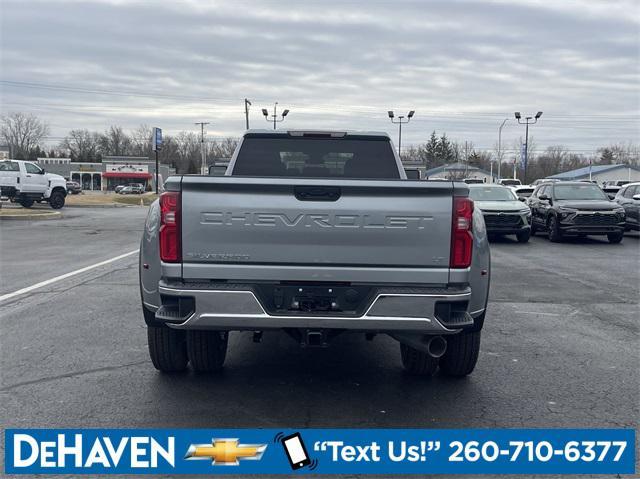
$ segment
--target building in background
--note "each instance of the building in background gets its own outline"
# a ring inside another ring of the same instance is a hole
[[[10,158],[10,147],[6,145],[0,145],[0,160],[5,160]]]
[[[134,183],[142,183],[147,191],[155,191],[155,161],[145,157],[113,156],[103,156],[102,163],[86,162],[73,162],[68,158],[38,158],[37,163],[48,172],[58,174],[69,180],[78,182],[84,191],[113,191],[116,186]],[[161,185],[169,175],[176,173],[174,169],[160,163],[159,173]]]
[[[617,164],[609,165],[595,165],[584,167],[550,176],[547,178],[557,179],[565,181],[586,180],[590,179],[600,184],[605,181],[624,180],[635,182],[640,181],[640,168],[631,165]]]

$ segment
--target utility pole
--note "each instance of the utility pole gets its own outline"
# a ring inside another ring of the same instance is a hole
[[[504,119],[502,123],[499,128],[498,150],[498,170],[497,175],[499,181],[501,178],[501,165],[502,161],[501,140],[501,133],[504,126],[508,120],[509,119]]]
[[[210,124],[207,122],[197,122],[194,124],[202,126],[201,127],[201,174],[203,175],[207,175],[206,155],[205,151],[204,134],[204,126]]]
[[[469,157],[468,143],[466,140],[464,145],[465,161],[465,178],[468,178]]]
[[[251,101],[250,101],[246,98],[245,97],[244,102],[245,111],[246,127],[247,131],[249,128],[249,106],[252,106]]]
[[[286,109],[283,111],[280,119],[278,119],[277,114],[277,108],[278,102],[275,102],[274,107],[273,114],[271,115],[272,119],[272,120],[269,119],[269,115],[268,110],[264,108],[263,107],[262,112],[266,120],[266,121],[270,122],[273,121],[273,129],[276,130],[277,123],[280,122],[284,121],[289,112],[289,109]]]
[[[411,119],[414,115],[416,111],[412,110],[407,113],[406,120],[404,115],[397,117],[397,120],[394,120],[395,116],[393,111],[388,111],[388,115],[390,119],[393,124],[399,124],[398,153],[399,158],[401,154],[401,143],[402,129],[402,125],[410,122]]]
[[[528,130],[529,124],[536,124],[539,119],[543,113],[542,111],[538,111],[534,117],[529,116],[525,118],[525,121],[521,121],[521,116],[520,112],[515,112],[514,114],[519,124],[525,124],[526,126],[525,140],[524,162],[524,183],[526,183],[527,177],[528,151]]]

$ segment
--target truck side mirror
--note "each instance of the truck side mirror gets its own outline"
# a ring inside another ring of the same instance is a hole
[[[518,200],[522,202],[525,202],[526,200],[526,198],[524,197],[518,197]]]
[[[640,194],[636,194],[633,196],[633,200],[640,201]]]
[[[544,194],[543,194],[539,196],[539,200],[545,201],[549,201],[550,199],[548,195]]]

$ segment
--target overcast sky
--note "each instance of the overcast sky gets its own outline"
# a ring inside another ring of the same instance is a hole
[[[638,141],[640,122],[640,3],[636,1],[542,1],[450,2],[354,0],[326,1],[136,1],[120,0],[91,2],[2,0],[2,112],[23,111],[36,114],[51,124],[51,142],[56,143],[71,128],[103,130],[113,123],[131,129],[142,123],[163,128],[166,133],[195,129],[194,121],[209,121],[208,133],[211,138],[240,135],[245,128],[243,98],[252,100],[251,127],[269,127],[259,111],[276,101],[291,112],[282,127],[314,129],[324,128],[381,130],[397,136],[397,129],[387,118],[387,109],[400,114],[414,108],[416,116],[403,130],[403,145],[426,141],[432,129],[458,140],[471,140],[477,148],[492,148],[497,140],[498,127],[504,118],[510,118],[502,133],[505,147],[512,147],[525,130],[512,119],[514,110],[529,114],[545,111],[539,123],[531,131],[538,148],[561,143],[577,153],[615,142]]]

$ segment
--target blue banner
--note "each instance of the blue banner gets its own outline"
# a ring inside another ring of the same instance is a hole
[[[7,429],[5,433],[5,474],[157,474],[430,474],[434,473],[467,474],[635,474],[635,429],[477,429],[465,430],[443,429],[217,429]]]

